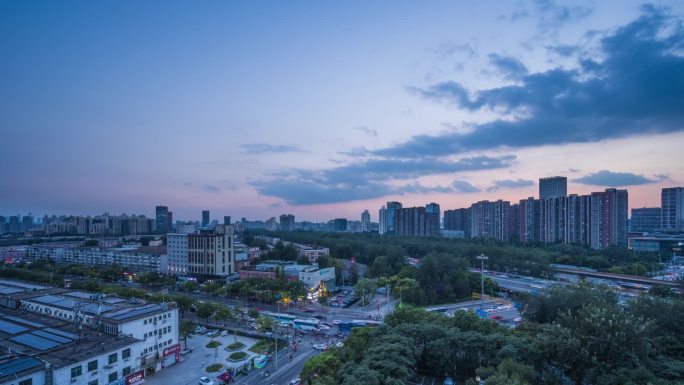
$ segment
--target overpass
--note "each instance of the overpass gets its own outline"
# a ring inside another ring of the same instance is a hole
[[[651,285],[661,285],[675,287],[679,286],[679,282],[673,281],[658,280],[652,278],[618,274],[579,269],[566,268],[552,267],[552,270],[557,272],[575,275],[582,277],[589,277],[606,279],[610,280]]]

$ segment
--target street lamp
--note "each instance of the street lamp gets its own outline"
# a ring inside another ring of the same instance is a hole
[[[480,254],[482,255],[475,257],[479,260],[481,260],[481,291],[482,299],[484,296],[484,261],[490,258],[488,257],[483,254]]]

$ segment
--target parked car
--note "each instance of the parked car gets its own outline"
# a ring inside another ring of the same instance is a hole
[[[185,355],[191,353],[193,351],[193,347],[191,346],[189,346],[185,349],[181,350],[181,355]]]
[[[222,331],[221,331],[220,335],[223,336],[227,336],[229,334],[228,330],[224,330]]]
[[[339,325],[340,324],[340,320],[334,320],[331,322],[335,325]]]
[[[205,376],[201,377],[200,377],[199,381],[199,385],[214,385],[214,382],[209,378]]]
[[[296,378],[292,380],[289,383],[289,385],[301,385],[301,383],[302,383],[300,378]]]

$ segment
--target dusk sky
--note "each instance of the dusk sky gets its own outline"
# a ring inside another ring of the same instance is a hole
[[[0,1],[0,215],[138,213],[154,217],[154,205],[166,204],[179,220],[200,220],[200,209],[210,209],[213,217],[263,219],[292,212],[298,220],[358,219],[365,208],[376,222],[379,207],[390,199],[408,206],[439,202],[442,210],[466,207],[480,199],[517,201],[538,194],[537,178],[557,175],[568,176],[570,193],[582,194],[614,187],[629,189],[630,207],[659,206],[661,187],[684,186],[684,2],[677,1],[650,3],[623,0],[607,2],[499,1],[390,2],[66,1],[20,1]]]

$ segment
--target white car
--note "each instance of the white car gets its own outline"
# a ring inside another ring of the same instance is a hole
[[[316,350],[320,350],[322,351],[326,349],[326,346],[323,344],[314,344],[313,347]]]
[[[214,382],[209,378],[205,376],[204,376],[199,379],[199,385],[214,385]]]
[[[339,320],[334,320],[331,322],[335,325],[338,325],[342,322]]]
[[[320,330],[328,330],[331,328],[325,325],[319,325],[318,328]]]

